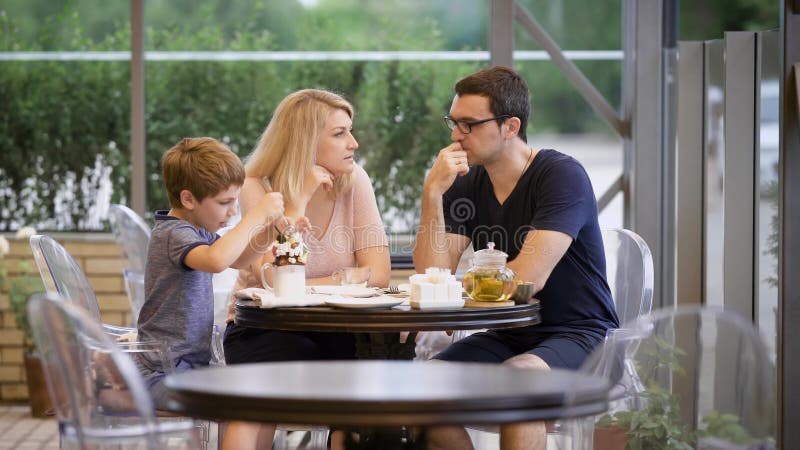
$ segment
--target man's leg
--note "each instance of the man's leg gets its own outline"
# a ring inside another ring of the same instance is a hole
[[[546,450],[546,425],[544,421],[533,422],[512,424],[501,426],[500,447],[503,450]],[[549,370],[550,368],[546,362],[536,355],[525,353],[506,360],[504,364],[514,367],[532,370]]]
[[[436,356],[432,360],[493,363],[499,363],[512,357],[517,353],[503,341],[503,337],[490,332],[489,333],[481,332],[466,337],[452,344]],[[428,428],[428,448],[439,450],[470,450],[474,448],[468,434],[464,428],[459,426],[443,426]]]

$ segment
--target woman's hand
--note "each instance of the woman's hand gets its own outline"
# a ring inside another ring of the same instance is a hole
[[[303,191],[295,203],[290,205],[287,209],[286,215],[296,219],[305,216],[305,208],[310,201],[314,194],[320,187],[327,192],[332,189],[335,176],[323,166],[315,164],[305,175],[303,186]]]
[[[307,194],[307,198],[310,199],[314,192],[321,186],[325,191],[329,191],[332,189],[335,176],[328,170],[321,165],[315,164],[306,175],[304,187],[305,194]]]

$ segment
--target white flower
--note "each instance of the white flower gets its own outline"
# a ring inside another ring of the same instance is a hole
[[[1,236],[0,237],[0,258],[1,258],[8,254],[10,250],[10,245],[8,241],[5,237]]]
[[[37,232],[35,228],[28,226],[24,226],[26,227],[21,228],[16,232],[15,237],[17,239],[28,239],[33,235],[37,234]]]

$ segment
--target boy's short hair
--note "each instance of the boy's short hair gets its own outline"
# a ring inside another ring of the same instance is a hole
[[[526,82],[519,74],[509,67],[495,66],[470,75],[459,80],[455,86],[455,91],[458,96],[473,94],[483,96],[489,99],[490,110],[495,116],[508,115],[519,118],[520,122],[520,129],[518,135],[523,141],[527,142],[526,130],[530,112],[530,93]]]
[[[244,167],[239,157],[224,144],[213,138],[208,137],[184,138],[171,148],[165,152],[162,158],[162,175],[171,208],[183,208],[180,198],[180,191],[189,190],[198,201],[226,190],[235,185],[240,186],[244,183],[245,175]]]

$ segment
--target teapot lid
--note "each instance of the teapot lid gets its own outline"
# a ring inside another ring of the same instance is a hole
[[[474,263],[479,266],[484,265],[505,265],[507,261],[508,255],[503,251],[494,249],[495,243],[493,242],[487,242],[487,248],[482,250],[476,251],[474,255]]]

